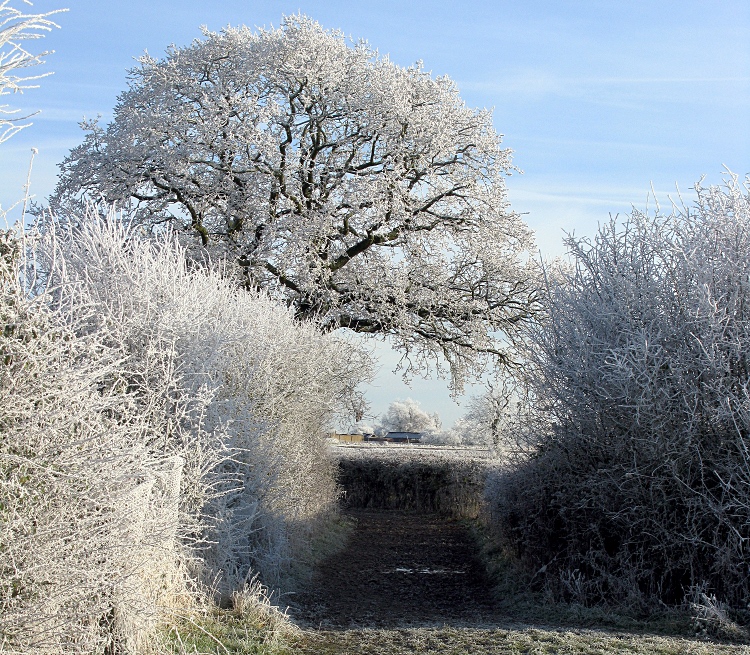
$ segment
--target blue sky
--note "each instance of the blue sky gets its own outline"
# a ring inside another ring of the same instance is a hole
[[[510,201],[536,231],[538,246],[545,255],[561,255],[563,230],[589,236],[608,215],[644,206],[652,184],[662,201],[678,186],[688,198],[692,184],[705,174],[708,183],[719,183],[724,165],[742,176],[750,173],[750,3],[746,0],[711,2],[688,0],[582,0],[572,1],[511,0],[450,2],[329,0],[290,1],[222,0],[35,0],[33,10],[43,12],[67,6],[71,10],[56,17],[61,28],[33,46],[54,50],[45,68],[56,73],[39,81],[40,88],[4,98],[7,103],[25,110],[42,109],[34,124],[0,147],[0,203],[7,208],[22,195],[31,147],[37,147],[31,191],[41,200],[54,188],[58,162],[83,138],[77,124],[84,116],[109,118],[119,92],[126,88],[126,71],[144,50],[158,57],[171,42],[181,46],[200,36],[200,24],[216,30],[226,25],[277,26],[283,14],[302,12],[355,38],[362,38],[403,66],[421,59],[428,70],[454,79],[469,106],[494,108],[495,126],[515,153],[514,162],[525,173],[508,179]],[[382,413],[390,400],[412,396],[450,425],[461,414],[442,381],[414,381],[411,390],[389,373],[398,359],[380,347],[383,370],[370,394],[374,413]]]

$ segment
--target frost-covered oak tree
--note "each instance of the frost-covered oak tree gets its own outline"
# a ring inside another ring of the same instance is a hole
[[[116,203],[129,219],[156,230],[167,224],[177,225],[198,249],[226,256],[237,265],[248,286],[263,288],[293,307],[298,317],[316,319],[327,331],[342,327],[391,337],[395,346],[407,355],[407,367],[448,362],[455,385],[491,357],[506,357],[497,335],[510,333],[535,310],[534,286],[524,262],[532,233],[508,206],[504,179],[512,169],[509,149],[502,149],[489,112],[467,109],[451,79],[432,76],[418,65],[403,69],[361,42],[350,45],[340,32],[326,30],[306,16],[285,17],[280,28],[254,32],[245,27],[208,33],[187,47],[171,47],[163,61],[145,55],[130,73],[129,89],[120,96],[112,124],[84,123],[89,135],[61,164],[61,178],[50,204],[59,215],[82,215],[81,203],[92,200]]]
[[[380,427],[383,432],[418,432],[422,433],[439,431],[441,427],[441,421],[437,413],[429,414],[420,407],[419,403],[408,397],[405,401],[397,400],[391,403],[382,418]]]

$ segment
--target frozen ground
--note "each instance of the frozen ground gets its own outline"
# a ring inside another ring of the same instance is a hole
[[[351,510],[349,514],[357,523],[344,551],[323,563],[309,591],[295,600],[297,607],[291,614],[308,626],[337,629],[355,627],[378,627],[485,624],[492,619],[491,586],[476,555],[474,544],[463,523],[444,519],[437,515],[394,510]]]
[[[493,610],[489,582],[477,558],[474,544],[463,523],[443,518],[438,515],[394,510],[350,510],[350,516],[358,522],[345,550],[321,564],[308,591],[297,596],[289,615],[305,629],[290,653],[304,655],[410,655],[414,653],[437,655],[607,655],[617,653],[667,655],[750,655],[748,647],[687,638],[566,626],[527,625]]]

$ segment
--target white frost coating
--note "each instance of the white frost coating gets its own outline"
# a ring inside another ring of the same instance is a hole
[[[33,301],[18,285],[16,243],[10,236],[0,243],[3,264],[2,329],[0,336],[0,427],[4,436],[0,450],[0,629],[8,647],[40,652],[100,652],[107,647],[142,653],[164,609],[185,605],[206,584],[214,585],[216,598],[226,602],[258,573],[266,585],[284,584],[290,564],[335,508],[334,468],[327,455],[324,437],[335,414],[359,402],[355,387],[369,367],[368,359],[343,340],[321,334],[314,325],[297,324],[291,312],[261,295],[236,289],[220,272],[188,267],[184,254],[169,237],[148,241],[113,220],[103,223],[92,217],[80,229],[54,230],[50,223],[32,258],[42,275]]]
[[[57,303],[73,301],[74,314],[55,313],[47,293],[30,299],[18,285],[19,240],[2,233],[0,239],[0,434],[0,633],[3,647],[13,652],[100,652],[117,644],[133,653],[144,647],[158,616],[157,607],[185,593],[184,577],[178,572],[179,561],[173,518],[158,509],[170,503],[169,494],[156,483],[163,468],[169,464],[162,453],[148,446],[165,429],[165,421],[141,412],[134,396],[126,391],[128,372],[122,365],[126,354],[104,325],[91,331],[97,309],[84,301],[75,285],[57,289]]]
[[[724,187],[696,187],[697,197],[692,206],[675,206],[670,214],[633,211],[628,219],[603,224],[593,239],[567,239],[573,265],[549,273],[547,291],[547,320],[528,332],[529,423],[515,434],[530,459],[519,462],[512,476],[501,475],[491,500],[513,531],[517,551],[537,568],[545,565],[546,581],[566,597],[583,603],[605,599],[635,603],[659,600],[679,603],[694,590],[709,590],[721,600],[744,610],[750,593],[746,547],[750,538],[750,219],[749,187],[730,175]]]
[[[430,433],[439,431],[442,426],[438,413],[429,414],[422,409],[417,401],[408,398],[404,400],[398,400],[391,402],[386,412],[381,418],[379,431]]]
[[[512,171],[510,151],[502,148],[489,111],[476,111],[465,106],[450,78],[433,77],[419,66],[400,68],[362,42],[349,46],[340,32],[326,31],[312,19],[300,15],[285,18],[280,29],[228,28],[182,48],[172,47],[163,61],[146,56],[130,74],[130,89],[120,97],[113,122],[105,128],[95,123],[84,124],[89,136],[63,161],[61,180],[50,203],[58,214],[80,215],[82,201],[116,202],[132,220],[156,229],[168,222],[180,227],[195,250],[226,254],[250,287],[259,286],[294,307],[297,316],[318,319],[325,329],[350,328],[360,332],[387,335],[404,355],[406,370],[422,373],[429,366],[449,364],[454,387],[460,387],[467,376],[479,374],[488,361],[503,361],[507,339],[535,307],[533,275],[525,263],[532,240],[530,231],[508,205],[504,178]]]

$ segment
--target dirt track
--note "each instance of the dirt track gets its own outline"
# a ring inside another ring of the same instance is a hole
[[[434,655],[508,655],[554,653],[560,655],[621,655],[636,653],[659,655],[750,655],[746,646],[719,644],[700,640],[605,630],[525,625],[497,614],[490,605],[490,584],[476,555],[476,547],[463,524],[438,515],[396,510],[357,510],[347,512],[357,522],[344,550],[321,564],[307,591],[296,597],[289,615],[305,630],[291,652],[301,655],[411,655],[415,653]]]
[[[561,655],[645,654],[662,655],[750,655],[746,646],[724,644],[676,636],[655,636],[645,624],[643,634],[632,624],[627,632],[595,625],[590,618],[584,620],[589,628],[578,627],[580,616],[563,612],[550,626],[552,608],[541,606],[528,615],[529,607],[508,617],[494,602],[490,583],[478,558],[477,548],[464,523],[445,517],[456,507],[470,508],[472,495],[481,489],[481,465],[431,460],[421,451],[414,463],[401,453],[390,459],[380,452],[370,459],[355,450],[343,468],[348,500],[359,504],[345,512],[356,523],[343,551],[320,564],[306,591],[290,598],[289,616],[304,629],[291,652],[303,655],[410,655],[417,652],[432,655],[506,655],[554,653]],[[423,511],[371,507],[385,502],[419,506]],[[434,508],[442,508],[444,514],[428,513]]]
[[[474,625],[487,622],[491,618],[490,585],[476,556],[476,548],[463,524],[437,515],[393,510],[359,510],[347,512],[357,523],[344,551],[322,563],[308,591],[297,596],[289,614],[301,624],[317,628],[382,627],[440,625]]]

